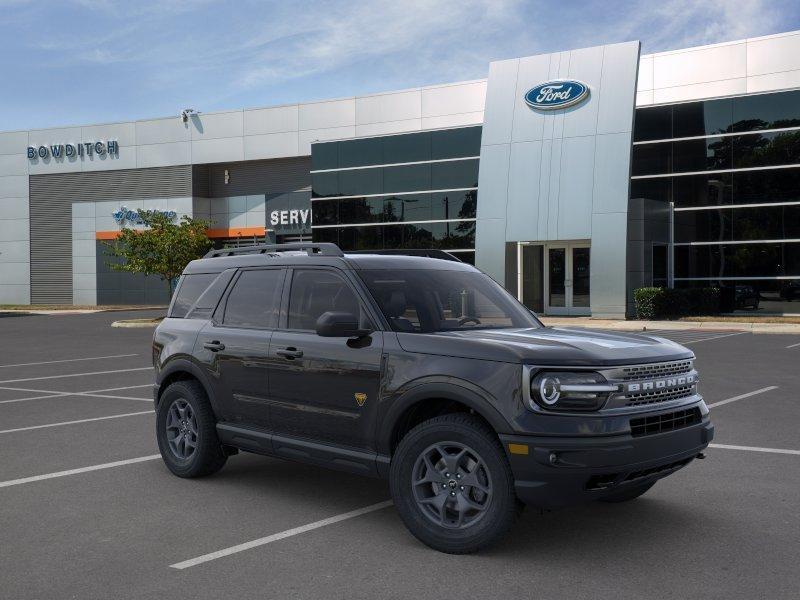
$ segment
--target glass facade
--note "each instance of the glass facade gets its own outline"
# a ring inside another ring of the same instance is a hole
[[[674,275],[676,287],[716,285],[723,290],[723,309],[774,312],[800,312],[800,305],[792,305],[793,300],[800,300],[800,90],[642,108],[636,110],[632,159],[631,198],[644,198],[674,204]]]
[[[481,126],[312,144],[312,196],[313,238],[315,242],[335,242],[344,250],[393,249],[398,248],[419,249],[436,248],[455,252],[463,260],[474,263],[474,247]]]

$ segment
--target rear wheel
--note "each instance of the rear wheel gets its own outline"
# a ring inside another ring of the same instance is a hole
[[[177,476],[189,478],[204,476],[217,472],[225,463],[227,458],[216,434],[216,421],[208,399],[202,386],[197,381],[180,381],[170,384],[163,393],[158,406],[156,423],[158,444],[163,459],[167,467]]]
[[[651,482],[644,485],[636,486],[623,490],[619,492],[599,499],[599,501],[609,503],[617,503],[626,502],[638,498],[655,485],[655,482]]]
[[[402,439],[392,460],[390,476],[391,493],[399,514],[411,533],[424,543],[439,551],[457,554],[475,552],[495,542],[509,530],[518,512],[519,506],[515,495],[513,475],[502,448],[494,432],[473,415],[451,414],[432,419],[417,426]]]

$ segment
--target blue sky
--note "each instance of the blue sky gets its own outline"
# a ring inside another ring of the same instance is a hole
[[[640,38],[645,53],[800,29],[800,3],[795,0],[583,0],[473,0],[441,1],[403,0],[343,1],[327,0],[303,1],[112,0],[0,0],[0,75],[0,131],[116,121],[177,114],[185,106],[204,111],[260,106],[338,97],[486,77],[488,63],[492,60]]]

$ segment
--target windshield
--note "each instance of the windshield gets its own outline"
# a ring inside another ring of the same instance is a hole
[[[400,332],[425,333],[481,329],[542,327],[537,319],[498,284],[485,274],[471,271],[403,270],[358,271],[394,330]]]

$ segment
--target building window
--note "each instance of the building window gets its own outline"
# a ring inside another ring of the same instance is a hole
[[[444,249],[463,254],[461,258],[473,262],[481,127],[466,127],[454,129],[312,144],[312,205],[314,242],[335,242],[344,250],[396,249]]]
[[[800,94],[800,90],[636,109],[631,172],[631,198],[674,204],[674,253],[676,286],[713,285],[720,287],[728,310],[757,310],[786,312],[800,284]],[[662,250],[653,250],[653,282],[664,280],[662,274],[656,275],[657,265],[663,266]]]

